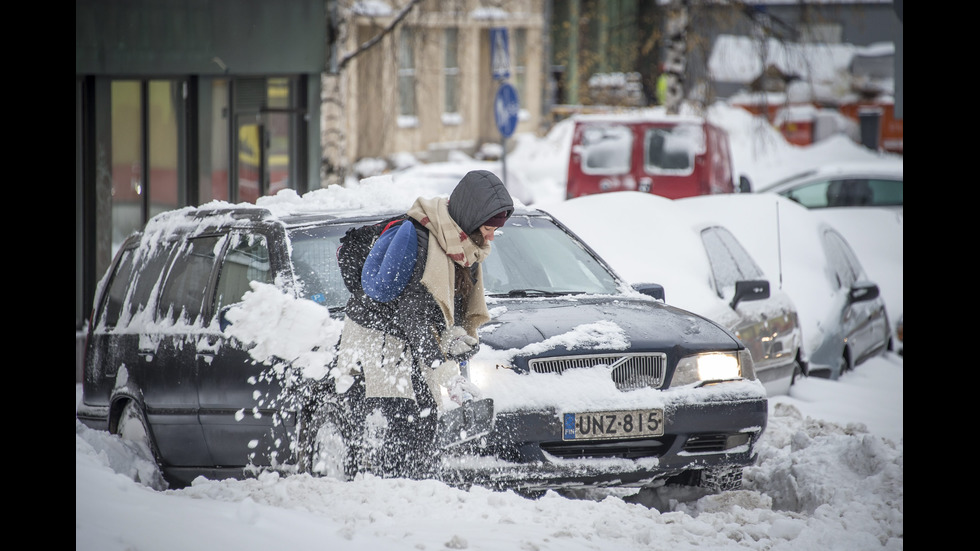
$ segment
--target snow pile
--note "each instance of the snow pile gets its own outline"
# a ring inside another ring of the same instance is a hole
[[[745,470],[743,489],[709,496],[691,488],[665,487],[649,490],[588,491],[564,496],[551,492],[537,500],[481,488],[457,489],[436,481],[415,481],[362,476],[352,482],[270,473],[245,481],[199,479],[183,490],[153,491],[133,481],[134,474],[150,465],[133,447],[106,433],[87,429],[76,420],[76,550],[154,549],[211,550],[218,548],[265,550],[274,548],[353,550],[467,549],[484,551],[539,550],[648,550],[652,548],[781,551],[903,549],[904,490],[901,406],[903,358],[889,354],[872,360],[837,381],[804,378],[793,389],[806,399],[784,396],[771,399],[769,425],[759,444],[759,462]]]

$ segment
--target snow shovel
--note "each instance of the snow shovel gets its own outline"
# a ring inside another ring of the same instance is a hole
[[[437,448],[450,448],[486,435],[493,430],[495,421],[493,401],[491,397],[485,399],[465,401],[457,408],[448,411],[440,416],[435,440]]]

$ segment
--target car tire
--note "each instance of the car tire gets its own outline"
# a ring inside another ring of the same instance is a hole
[[[804,376],[802,365],[798,359],[794,361],[793,368],[790,385],[791,386],[795,385],[797,379]]]
[[[302,453],[300,459],[300,470],[314,476],[332,478],[343,481],[351,481],[359,471],[360,447],[354,437],[353,424],[349,422],[349,415],[339,400],[332,398],[322,402],[308,418],[301,430]]]
[[[832,380],[836,380],[852,369],[849,359],[846,346],[838,359],[836,370],[831,370],[828,377]]]
[[[166,490],[169,486],[162,474],[160,466],[159,455],[154,440],[150,431],[142,408],[133,400],[128,400],[124,406],[116,423],[114,434],[133,447],[139,459],[132,465],[130,475],[135,481],[157,490]]]
[[[699,475],[696,485],[712,492],[720,492],[732,490],[738,490],[742,488],[743,474],[743,468],[740,466],[723,466],[719,467],[706,468],[698,471]]]
[[[514,493],[526,499],[534,501],[538,500],[544,496],[547,492],[547,490],[534,489],[522,488],[513,489]]]

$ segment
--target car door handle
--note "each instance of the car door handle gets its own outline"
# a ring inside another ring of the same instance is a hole
[[[214,335],[207,335],[197,342],[196,346],[197,346],[196,358],[205,360],[208,364],[212,361],[216,355],[221,345],[221,337]]]

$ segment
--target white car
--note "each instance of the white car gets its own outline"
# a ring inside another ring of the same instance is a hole
[[[418,187],[421,195],[430,194],[442,194],[449,195],[465,174],[473,170],[488,170],[499,177],[513,198],[526,205],[530,205],[534,201],[528,191],[528,185],[519,172],[508,167],[505,174],[502,162],[496,161],[467,160],[458,162],[452,161],[418,164],[392,173],[391,178],[395,184],[409,186]]]
[[[677,200],[678,204],[701,216],[710,217],[724,223],[760,263],[775,287],[785,290],[796,304],[802,324],[809,374],[835,379],[868,358],[893,348],[892,333],[885,301],[878,284],[870,279],[857,255],[844,235],[817,213],[781,196],[766,194],[732,194],[725,196],[704,196]],[[892,213],[878,211],[882,215],[894,217]]]
[[[882,158],[878,160],[843,162],[817,167],[791,176],[757,189],[756,193],[776,193],[793,200],[807,208],[816,209],[838,207],[881,207],[899,211],[903,211],[903,160]]]
[[[780,290],[775,282],[767,279],[761,267],[728,229],[708,218],[692,216],[674,200],[642,192],[625,191],[584,196],[550,206],[548,211],[569,227],[604,258],[623,277],[632,284],[653,283],[663,285],[666,303],[709,318],[738,336],[752,353],[758,377],[770,395],[787,393],[796,376],[806,372],[807,360],[802,350],[803,336],[796,307],[788,294]],[[624,240],[635,245],[623,248]]]

